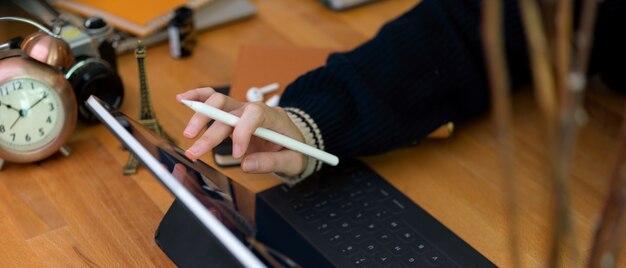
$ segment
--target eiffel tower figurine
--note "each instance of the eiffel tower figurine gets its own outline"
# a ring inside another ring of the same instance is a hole
[[[139,74],[141,103],[140,101],[139,123],[145,127],[153,131],[158,135],[165,138],[171,142],[175,142],[173,138],[167,134],[159,124],[156,118],[155,112],[153,111],[146,76],[144,62],[146,54],[146,48],[139,41],[134,53],[137,60]],[[131,152],[123,171],[125,175],[129,175],[136,174],[137,171],[138,161]]]

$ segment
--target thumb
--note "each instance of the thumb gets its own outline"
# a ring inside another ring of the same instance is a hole
[[[289,150],[282,150],[275,152],[258,152],[247,155],[242,161],[241,166],[244,172],[251,173],[270,173],[272,172],[281,174],[287,176],[295,176],[303,172],[304,170],[307,158],[300,153]]]

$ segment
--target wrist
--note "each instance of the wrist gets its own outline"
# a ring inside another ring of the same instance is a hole
[[[324,151],[324,143],[319,129],[313,119],[306,113],[298,108],[286,107],[284,110],[287,114],[289,118],[296,127],[304,139],[304,143]],[[274,174],[290,185],[293,185],[303,180],[320,169],[322,165],[322,161],[307,156],[303,156],[305,159],[303,166],[303,171],[299,174],[295,176],[285,176],[278,174]]]

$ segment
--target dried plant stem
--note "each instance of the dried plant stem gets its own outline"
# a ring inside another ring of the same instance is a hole
[[[616,161],[614,165],[609,189],[609,194],[597,227],[588,263],[588,267],[614,267],[618,255],[624,243],[624,237],[626,234],[626,109],[623,115],[623,121],[618,143]],[[572,77],[583,77],[587,70],[589,56],[589,52],[592,42],[593,31],[596,19],[597,5],[597,1],[589,0],[584,0],[582,10],[580,28],[577,33],[576,37],[577,51],[577,56],[572,74]]]
[[[496,127],[496,133],[499,144],[500,156],[501,156],[502,180],[505,187],[505,192],[506,214],[508,222],[509,232],[509,244],[511,263],[511,267],[521,267],[518,245],[519,237],[519,223],[518,219],[516,178],[514,170],[514,158],[512,133],[511,118],[510,86],[508,76],[502,25],[502,0],[488,0],[483,4],[482,25],[482,34],[485,51],[485,55],[487,68],[491,89],[493,111],[492,112]]]
[[[567,177],[569,154],[574,136],[572,132],[566,130],[561,124],[561,113],[557,112],[557,100],[555,96],[556,77],[555,70],[550,63],[551,56],[549,50],[546,36],[541,19],[540,11],[535,0],[520,0],[523,21],[525,26],[530,52],[530,59],[535,89],[540,107],[546,119],[546,129],[551,167],[551,175],[554,183],[555,209],[554,230],[548,266],[553,267],[559,267],[563,245],[567,244],[568,239],[573,234],[569,206],[569,193]],[[576,259],[577,247],[570,242],[572,255]],[[569,66],[564,66],[560,62],[558,72],[567,72]],[[565,40],[554,40],[555,44],[562,45]],[[563,135],[571,135],[571,137],[563,137]],[[561,36],[567,32],[561,32]],[[564,23],[561,18],[560,23]]]
[[[526,32],[530,53],[530,60],[533,80],[536,93],[540,108],[547,117],[547,122],[550,130],[554,128],[552,123],[556,118],[556,101],[554,89],[554,80],[552,68],[549,60],[551,57],[547,44],[546,36],[543,29],[543,25],[540,12],[537,4],[535,0],[520,0],[520,9],[522,14],[522,18]]]
[[[554,47],[556,79],[557,88],[562,100],[566,100],[570,90],[568,79],[571,67],[571,58],[572,48],[571,43],[573,22],[572,17],[573,17],[572,0],[559,0],[556,7],[555,36],[555,49]]]
[[[568,180],[571,161],[579,128],[583,123],[581,118],[583,114],[582,101],[584,85],[579,85],[570,80],[571,65],[571,39],[573,24],[573,5],[571,0],[559,0],[556,7],[555,36],[555,62],[556,84],[561,100],[558,129],[555,138],[556,147],[553,154],[554,162],[553,176],[556,190],[564,194],[556,195],[558,207],[557,216],[568,220],[562,224],[567,226],[565,230],[557,230],[565,240],[559,240],[558,235],[554,238],[551,256],[551,263],[557,265],[558,257],[560,247],[557,243],[565,242],[569,247],[569,251],[572,262],[571,267],[581,267],[581,263],[577,237],[570,220],[569,197],[569,191]]]
[[[619,253],[624,243],[624,237],[626,234],[626,146],[626,111],[623,115],[624,119],[619,139],[619,144],[617,148],[617,158],[613,169],[609,195],[604,207],[599,225],[595,233],[594,242],[588,264],[588,267],[614,267]]]

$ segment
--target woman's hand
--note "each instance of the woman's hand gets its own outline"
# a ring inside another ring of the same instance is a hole
[[[240,119],[234,128],[216,120],[185,153],[187,157],[194,160],[209,152],[230,135],[233,141],[232,155],[237,158],[244,157],[241,164],[242,171],[250,173],[267,173],[274,172],[286,176],[294,176],[300,174],[304,169],[307,159],[303,154],[286,149],[281,146],[252,135],[256,128],[261,127],[267,128],[300,141],[304,140],[303,136],[282,108],[278,107],[270,107],[260,102],[244,103],[217,92],[211,88],[206,87],[190,90],[175,97],[179,101],[183,99],[203,102],[207,104],[240,117]],[[196,138],[212,120],[203,114],[195,113],[188,123],[183,133],[186,138]]]

